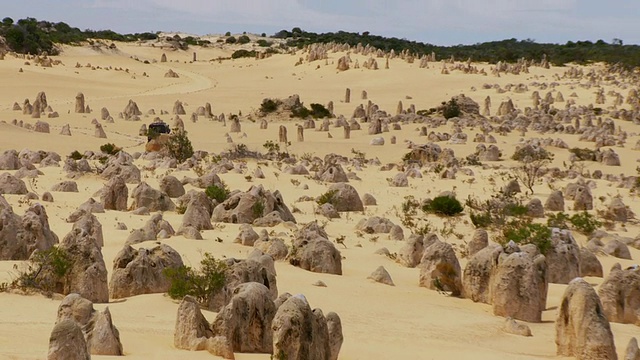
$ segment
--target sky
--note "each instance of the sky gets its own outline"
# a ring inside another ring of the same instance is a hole
[[[333,32],[337,31],[362,32],[368,31],[373,35],[402,38],[439,45],[471,44],[482,42],[515,38],[520,40],[529,39],[539,42],[564,44],[568,41],[603,40],[609,43],[614,39],[622,39],[625,44],[640,44],[640,0],[374,0],[19,0],[0,0],[0,18],[10,17],[16,20],[27,17],[55,22],[62,21],[74,27],[97,30],[110,29],[120,33],[151,32],[161,31],[168,32],[178,31],[197,35],[246,32],[271,35],[282,29],[290,30],[295,27],[314,32]]]

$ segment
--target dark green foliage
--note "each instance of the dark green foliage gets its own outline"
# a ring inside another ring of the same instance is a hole
[[[309,117],[311,113],[309,109],[308,110],[305,106],[302,106],[294,108],[291,111],[291,117],[295,117],[304,119],[305,118]]]
[[[396,38],[390,38],[364,33],[360,34],[341,31],[333,33],[316,33],[303,31],[297,32],[282,30],[275,34],[273,38],[288,39],[287,46],[301,48],[307,45],[315,43],[346,43],[355,47],[359,42],[364,46],[368,45],[386,51],[393,50],[397,53],[407,50],[418,57],[435,52],[439,59],[446,59],[452,56],[457,59],[471,59],[482,62],[495,63],[499,61],[514,63],[523,58],[541,61],[545,55],[551,64],[559,66],[572,62],[581,64],[603,62],[610,64],[619,64],[630,68],[640,66],[640,45],[621,45],[617,42],[609,44],[601,40],[596,42],[586,41],[568,42],[564,44],[537,43],[532,39],[518,40],[514,38],[470,45],[441,46]]]
[[[249,37],[245,35],[243,35],[239,37],[237,42],[239,43],[237,44],[246,44],[250,42],[251,41]]]
[[[575,230],[587,236],[592,234],[597,229],[602,226],[602,223],[599,221],[592,215],[585,211],[578,213],[571,216],[569,220]]]
[[[331,117],[331,114],[328,109],[327,109],[321,104],[315,103],[311,103],[310,105],[311,109],[311,113],[312,117],[317,118],[324,118]]]
[[[542,147],[532,146],[522,146],[516,150],[512,156],[512,159],[517,161],[524,162],[528,162],[542,160],[551,160],[554,156]]]
[[[328,203],[335,206],[337,200],[335,195],[337,194],[337,190],[330,190],[319,196],[316,202],[320,206]]]
[[[225,36],[229,37],[230,35],[231,37],[231,34],[228,30],[225,34]]]
[[[219,203],[221,203],[225,201],[228,197],[230,192],[229,191],[226,185],[224,183],[220,186],[212,185],[206,188],[205,192],[208,197],[212,199],[214,199]]]
[[[562,229],[569,229],[569,227],[568,223],[570,219],[570,218],[566,213],[562,212],[559,212],[555,214],[550,212],[547,216],[547,226]]]
[[[72,159],[75,160],[79,160],[83,158],[84,157],[81,153],[76,150],[75,150],[68,156]]]
[[[164,275],[168,278],[171,284],[167,294],[174,299],[181,299],[188,295],[195,297],[201,305],[207,306],[215,294],[224,286],[226,277],[226,264],[221,260],[217,260],[210,253],[205,253],[200,263],[201,266],[199,271],[184,265],[177,268],[165,268],[163,271]]]
[[[238,41],[237,40],[235,37],[231,36],[229,37],[224,41],[228,44],[234,44]]]
[[[530,222],[530,219],[513,219],[502,227],[501,236],[496,237],[497,242],[504,246],[510,241],[512,241],[517,244],[534,244],[544,255],[552,247],[551,238],[551,229],[545,225]]]
[[[48,292],[54,292],[58,290],[59,284],[63,279],[73,264],[67,253],[58,247],[54,247],[48,250],[34,252],[25,270],[20,271],[16,279],[12,282],[11,286],[16,288],[25,289],[33,289]]]
[[[470,214],[470,218],[472,222],[473,225],[477,228],[488,228],[492,223],[492,219],[490,214],[486,213],[477,213],[471,212]]]
[[[596,161],[596,152],[593,150],[586,148],[571,148],[569,151],[573,154],[575,154],[577,158],[581,161]]]
[[[528,208],[524,205],[517,203],[510,203],[512,204],[507,204],[504,208],[505,215],[510,216],[519,217],[526,216],[528,213]]]
[[[186,44],[194,46],[206,46],[212,43],[208,40],[203,40],[197,37],[189,36],[188,36],[181,40],[186,43]]]
[[[267,114],[276,111],[278,108],[278,102],[271,99],[264,99],[260,107],[260,111],[264,114]]]
[[[463,207],[461,203],[455,197],[447,196],[438,196],[433,199],[422,207],[422,211],[429,213],[434,213],[441,216],[453,216],[458,214],[463,211]]]
[[[256,41],[257,44],[262,47],[270,47],[273,43],[263,39],[260,39]]]
[[[265,205],[263,200],[261,199],[257,201],[252,205],[252,213],[254,217],[255,218],[259,218],[263,216],[264,216]]]
[[[275,154],[279,153],[280,149],[280,148],[279,144],[272,141],[273,140],[267,140],[263,145],[264,148],[268,150],[266,151],[271,154]]]
[[[118,153],[121,149],[112,143],[106,143],[108,144],[101,145],[100,148],[101,152],[102,152],[109,155],[114,155]]]
[[[443,104],[442,110],[444,118],[448,119],[460,116],[461,112],[456,100],[452,98],[449,102]]]
[[[167,151],[169,156],[175,158],[180,164],[193,156],[193,148],[186,131],[176,128],[171,135],[168,140],[166,146]]]
[[[311,110],[310,110],[303,105],[292,109],[291,112],[292,112],[291,117],[296,117],[304,119],[310,116],[316,119],[321,118],[331,117],[331,113],[323,105],[315,103],[310,104]]]
[[[34,18],[27,18],[19,20],[15,24],[11,18],[5,18],[0,25],[0,36],[4,36],[8,45],[11,50],[21,53],[39,54],[45,52],[51,55],[57,55],[59,51],[55,46],[57,44],[76,44],[93,39],[130,42],[140,40],[148,40],[157,39],[157,34],[149,33],[128,34],[122,35],[109,30],[86,30],[82,31],[63,22],[54,23],[46,21],[39,21]]]
[[[234,51],[234,52],[231,57],[234,59],[247,57],[252,58],[256,56],[256,51],[252,50],[251,51],[242,49]]]

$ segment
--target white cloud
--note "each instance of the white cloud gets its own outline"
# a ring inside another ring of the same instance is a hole
[[[84,0],[94,8],[100,8],[141,11],[148,15],[144,21],[154,21],[147,26],[152,29],[168,24],[203,33],[223,30],[225,25],[239,29],[289,29],[296,26],[306,30],[322,32],[343,30],[348,31],[370,31],[375,34],[407,38],[441,44],[462,43],[496,40],[513,37],[562,42],[567,40],[584,38],[609,40],[613,37],[634,38],[638,41],[635,29],[639,11],[633,16],[633,10],[640,10],[640,6],[623,0],[611,0],[606,3],[592,0],[414,0],[186,0]],[[625,11],[614,13],[619,6],[628,7]],[[594,26],[596,19],[600,25]]]

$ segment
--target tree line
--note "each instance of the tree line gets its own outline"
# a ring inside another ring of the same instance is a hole
[[[447,59],[452,56],[458,60],[465,60],[470,58],[474,61],[493,63],[500,61],[515,62],[522,58],[539,61],[546,56],[550,63],[558,66],[570,63],[585,64],[597,62],[622,65],[629,68],[640,67],[640,45],[624,45],[621,39],[613,39],[610,44],[600,39],[596,42],[588,41],[570,41],[564,44],[538,43],[531,39],[519,40],[514,38],[497,41],[479,43],[467,45],[441,46],[398,38],[373,35],[368,32],[358,33],[340,31],[336,32],[320,33],[307,32],[299,28],[294,28],[290,31],[282,30],[275,34],[275,38],[285,39],[288,46],[301,48],[307,45],[317,43],[345,43],[355,47],[357,44],[368,45],[387,52],[393,50],[397,53],[406,50],[417,56],[434,52],[439,59]]]
[[[624,45],[622,40],[614,39],[609,43],[602,40],[593,41],[570,41],[564,44],[538,43],[531,39],[519,40],[515,38],[467,45],[442,46],[392,37],[373,35],[368,32],[358,33],[341,31],[324,33],[307,32],[297,27],[289,31],[283,29],[271,37],[285,39],[287,46],[300,48],[315,43],[344,43],[354,46],[359,44],[366,45],[388,52],[392,50],[398,53],[406,50],[416,56],[435,53],[439,59],[447,59],[453,57],[458,60],[470,59],[481,62],[496,63],[500,61],[515,62],[523,58],[530,60],[540,61],[546,56],[550,63],[557,66],[569,63],[585,64],[597,62],[621,65],[629,69],[640,67],[640,45]],[[73,45],[93,39],[128,42],[143,40],[156,40],[159,34],[149,32],[130,34],[120,34],[110,30],[81,30],[62,22],[56,23],[29,18],[21,19],[16,22],[9,17],[5,17],[0,24],[0,36],[4,37],[9,49],[21,53],[40,54],[44,52],[55,56],[59,51],[55,44],[68,44]],[[190,37],[183,39],[177,39],[185,48],[189,45],[208,45],[209,41],[202,41],[197,38]]]
[[[39,21],[34,18],[29,18],[21,19],[16,22],[11,18],[5,17],[0,24],[0,36],[4,37],[7,45],[11,50],[19,53],[40,54],[45,52],[51,55],[57,55],[59,51],[55,44],[68,44],[73,45],[92,39],[96,39],[127,42],[142,40],[148,40],[157,39],[158,35],[154,33],[119,34],[111,30],[81,30],[62,22],[55,23],[46,21]]]

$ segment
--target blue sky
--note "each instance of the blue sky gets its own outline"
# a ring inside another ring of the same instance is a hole
[[[272,34],[282,29],[297,27],[310,31],[325,32],[342,30],[403,38],[440,45],[466,44],[511,38],[532,39],[538,42],[564,43],[568,41],[587,40],[595,41],[601,39],[608,42],[615,38],[622,39],[625,44],[640,44],[640,0],[398,0],[394,1],[378,0],[19,0],[0,0],[0,18],[8,16],[16,20],[27,16],[50,21],[62,21],[82,29],[111,29],[118,32],[179,31],[197,34],[220,33],[230,31],[234,33],[247,32]]]

